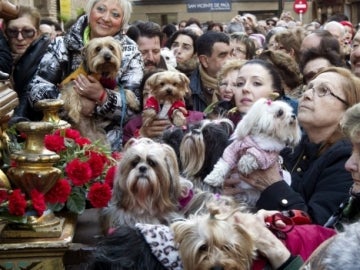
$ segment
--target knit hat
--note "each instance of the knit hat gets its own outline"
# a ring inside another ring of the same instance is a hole
[[[175,245],[173,234],[168,226],[157,224],[158,225],[148,224],[144,224],[138,223],[134,226],[139,230],[150,247],[153,254],[162,264],[166,269],[173,270],[181,270],[183,269],[178,250]]]
[[[351,34],[354,35],[354,29],[353,24],[349,21],[341,21],[340,24],[344,25],[342,26],[347,26],[351,28]]]

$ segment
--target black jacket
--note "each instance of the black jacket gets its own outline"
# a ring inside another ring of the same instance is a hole
[[[270,186],[263,191],[257,203],[257,207],[270,210],[277,210],[300,209],[309,213],[314,223],[323,225],[336,210],[341,202],[345,200],[349,195],[349,190],[353,182],[350,173],[345,170],[345,162],[350,157],[352,149],[350,142],[347,140],[341,140],[337,142],[319,156],[318,157],[319,144],[314,144],[309,142],[307,136],[303,136],[302,140],[292,153],[292,150],[283,151],[282,155],[284,159],[285,168],[291,173],[292,179],[291,187],[283,181],[278,182]]]
[[[34,110],[30,105],[28,98],[29,91],[28,86],[34,75],[42,58],[46,51],[49,44],[50,44],[51,40],[47,35],[43,35],[38,39],[33,42],[15,64],[12,76],[13,78],[13,86],[18,95],[19,101],[19,105],[14,112],[13,119],[17,117],[26,118],[33,121],[37,120],[41,120],[42,114]]]
[[[0,71],[4,72],[10,75],[11,73],[13,61],[10,49],[4,35],[2,31],[0,29]]]

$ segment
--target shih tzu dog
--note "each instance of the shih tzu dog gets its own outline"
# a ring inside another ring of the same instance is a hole
[[[220,269],[242,270],[251,269],[252,263],[256,255],[254,242],[250,234],[242,226],[233,220],[233,211],[221,209],[220,207],[210,204],[208,214],[193,215],[189,219],[177,221],[170,225],[174,233],[174,240],[178,245],[180,256],[183,263],[184,270],[197,270]]]
[[[230,120],[223,118],[224,119],[210,120],[204,120],[190,127],[183,137],[180,144],[179,149],[182,173],[186,178],[193,182],[195,188],[202,190],[210,191],[215,193],[221,191],[221,187],[213,186],[203,181],[206,176],[212,171],[213,167],[222,155],[224,149],[228,146],[230,134],[232,133],[234,126]]]
[[[97,244],[95,253],[89,269],[94,270],[105,270],[109,269],[126,270],[132,269],[137,270],[181,270],[183,269],[178,250],[173,239],[173,234],[168,226],[157,224],[146,224],[138,223],[134,226],[124,225],[116,229],[108,235]]]
[[[78,69],[77,69],[62,81],[61,86],[61,97],[64,101],[64,111],[71,124],[83,134],[93,140],[101,140],[102,142],[106,141],[104,127],[109,124],[91,115],[86,115],[82,113],[82,100],[86,98],[78,94],[74,89],[75,85],[73,81],[81,74],[86,76],[90,75],[94,77],[109,91],[124,91],[127,106],[134,111],[138,111],[139,107],[139,103],[133,91],[129,90],[119,89],[116,80],[117,75],[120,69],[122,57],[122,49],[120,44],[114,37],[103,37],[92,39],[86,44],[82,52],[82,62]]]
[[[143,126],[149,126],[156,117],[170,120],[175,126],[181,126],[186,125],[186,116],[188,116],[188,112],[186,109],[184,98],[189,91],[189,80],[185,74],[175,71],[161,71],[150,76],[147,82],[151,90],[150,95],[145,104],[142,116]]]
[[[108,206],[102,210],[101,219],[104,232],[111,228],[115,228],[125,224],[129,225],[133,225],[137,223],[160,224],[169,224],[175,218],[181,218],[179,201],[185,197],[191,188],[191,182],[181,177],[180,176],[176,156],[174,150],[168,145],[159,143],[147,138],[131,139],[125,146],[125,150],[122,158],[118,166],[117,172],[115,177],[112,198]]]
[[[281,172],[281,163],[282,161],[279,152],[286,147],[293,147],[300,141],[301,135],[301,131],[296,116],[293,111],[291,106],[282,101],[274,101],[263,98],[255,102],[237,126],[232,137],[234,140],[225,150],[222,156],[216,164],[210,174],[205,177],[204,182],[215,187],[222,187],[225,177],[229,176],[229,172],[236,168],[240,174],[247,175],[251,174],[255,170],[261,169],[264,170],[277,163]],[[245,190],[244,197],[251,204],[257,201],[259,192],[244,182],[239,186]],[[283,176],[290,185],[290,177],[288,172],[284,172]],[[251,195],[246,194],[248,189]]]

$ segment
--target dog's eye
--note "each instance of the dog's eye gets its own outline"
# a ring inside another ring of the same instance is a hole
[[[114,46],[110,45],[109,48],[112,52],[113,51],[115,50]]]
[[[280,117],[283,116],[284,112],[281,108],[277,113],[276,116],[276,117]]]
[[[153,160],[151,159],[147,159],[147,163],[152,167],[156,167],[157,163]]]
[[[141,158],[137,157],[135,159],[131,161],[131,165],[134,169],[136,167],[140,160],[140,159]]]
[[[174,84],[173,82],[173,86],[177,87],[178,85],[179,84],[175,82]]]
[[[208,248],[207,244],[204,244],[199,247],[199,251],[202,251],[203,252],[208,250]]]
[[[166,84],[162,82],[161,81],[160,86],[164,86]]]
[[[101,51],[101,47],[99,46],[98,45],[95,49],[96,53],[97,52]]]

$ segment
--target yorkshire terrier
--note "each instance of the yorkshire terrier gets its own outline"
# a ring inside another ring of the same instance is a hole
[[[291,106],[282,101],[274,101],[263,98],[255,102],[237,126],[232,137],[234,140],[225,150],[222,156],[216,164],[210,174],[205,177],[204,182],[215,187],[222,187],[225,177],[229,176],[229,172],[236,168],[240,174],[249,175],[254,171],[260,169],[264,170],[278,163],[279,169],[283,174],[284,179],[290,184],[290,177],[289,173],[281,170],[281,164],[282,160],[278,153],[286,147],[293,147],[300,141],[301,135],[301,131],[296,116],[293,111]],[[259,192],[257,191],[252,195],[256,198],[250,198],[244,193],[245,199],[256,203]],[[254,189],[244,182],[239,186],[244,189],[255,191]]]
[[[104,128],[108,123],[96,118],[95,116],[86,115],[82,113],[82,99],[87,99],[79,95],[74,89],[75,85],[73,81],[78,75],[82,74],[86,76],[90,75],[96,78],[103,86],[110,91],[125,91],[126,102],[131,110],[138,111],[139,107],[139,103],[133,91],[129,90],[118,89],[116,79],[118,73],[120,69],[122,56],[122,49],[120,43],[113,37],[92,38],[85,46],[82,52],[83,61],[78,68],[61,82],[61,97],[64,101],[64,109],[72,125],[80,131],[84,135],[93,140],[100,140],[104,142],[106,141]]]
[[[180,256],[183,263],[184,270],[197,270],[220,269],[242,270],[251,269],[253,260],[256,256],[254,242],[251,236],[244,227],[233,219],[233,215],[235,210],[225,209],[215,205],[209,205],[209,210],[208,214],[193,215],[189,219],[176,221],[171,225],[174,235],[174,240],[178,245]]]
[[[147,82],[151,90],[150,95],[145,104],[142,116],[143,125],[146,126],[150,125],[155,118],[169,119],[175,126],[181,126],[186,125],[186,116],[188,116],[188,112],[186,109],[184,98],[189,91],[189,80],[185,74],[175,71],[161,71],[150,76]]]
[[[102,219],[104,232],[111,228],[116,228],[123,224],[132,225],[137,223],[160,224],[169,225],[172,219],[183,217],[180,213],[180,205],[179,201],[185,197],[191,187],[191,182],[185,179],[180,177],[176,156],[174,150],[168,145],[159,143],[147,138],[131,139],[125,146],[124,154],[118,166],[117,172],[115,177],[112,198],[108,207],[102,210]]]

